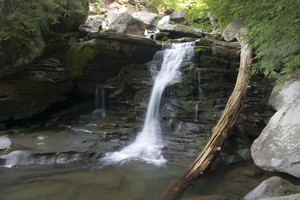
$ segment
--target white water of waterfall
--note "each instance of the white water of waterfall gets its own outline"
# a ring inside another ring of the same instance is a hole
[[[181,77],[180,67],[183,60],[191,59],[194,52],[194,43],[183,43],[181,44],[169,44],[163,45],[163,49],[155,54],[153,60],[149,66],[152,75],[154,79],[154,83],[148,106],[143,129],[137,136],[133,143],[116,152],[111,153],[107,153],[103,159],[105,163],[110,164],[127,161],[132,159],[146,161],[146,162],[158,165],[165,163],[166,161],[162,154],[161,149],[163,148],[163,144],[161,134],[159,111],[160,104],[163,92],[166,86],[179,82]]]
[[[160,32],[158,28],[157,27],[160,27],[158,26],[169,24],[170,20],[170,16],[168,15],[163,17],[161,17],[163,18],[159,20],[157,24],[156,30],[155,30],[153,34],[150,35],[150,39],[151,38],[154,40],[156,40],[156,34]]]
[[[195,122],[197,122],[198,121],[198,117],[199,105],[201,102],[202,101],[198,101],[196,104],[195,109]]]
[[[106,113],[105,98],[105,90],[104,88],[100,88],[96,87],[95,94],[95,109],[94,114],[99,117],[105,118],[106,117]]]

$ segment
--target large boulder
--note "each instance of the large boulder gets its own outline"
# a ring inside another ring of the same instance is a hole
[[[106,30],[113,32],[124,33],[136,35],[144,35],[145,31],[145,26],[143,22],[135,18],[129,14],[124,12],[122,13],[120,13],[110,12],[107,18],[108,25],[107,23],[108,29]]]
[[[252,157],[256,165],[264,169],[272,171],[278,171],[287,173],[300,178],[300,134],[299,136],[300,128],[300,99],[299,97],[300,81],[299,79],[287,83],[284,85],[275,87],[271,95],[270,103],[278,110],[270,120],[268,124],[262,132],[260,136],[255,140],[251,148]]]
[[[227,26],[223,31],[222,36],[225,41],[230,41],[228,42],[235,41],[237,38],[237,34],[242,27],[243,29],[243,24],[237,19],[235,20],[227,25]]]
[[[300,186],[293,185],[293,184],[279,177],[275,176],[264,181],[258,186],[253,190],[246,195],[243,199],[246,200],[255,200],[268,198],[273,199],[269,197],[282,197],[278,199],[281,199],[287,197],[286,195],[292,194],[296,194],[300,192]]]
[[[156,25],[155,24],[155,23],[158,18],[158,14],[149,12],[135,12],[131,14],[133,15],[132,16],[137,19],[141,21],[145,24],[148,25],[146,26],[150,28]]]
[[[297,80],[289,81],[283,85],[281,87],[280,85],[275,87],[274,88],[271,95],[269,100],[269,104],[275,108],[277,110],[279,110],[284,107],[288,105],[296,100],[300,98],[300,79]]]

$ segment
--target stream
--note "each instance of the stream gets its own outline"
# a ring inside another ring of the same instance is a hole
[[[96,199],[105,200],[121,199],[126,200],[156,200],[171,181],[178,177],[199,152],[197,140],[195,138],[200,136],[190,131],[197,127],[197,122],[192,126],[190,122],[183,122],[179,124],[175,131],[170,131],[169,122],[165,120],[161,121],[163,139],[165,146],[162,150],[167,162],[159,166],[140,161],[132,160],[122,164],[106,165],[101,158],[104,153],[119,149],[134,140],[134,132],[131,136],[123,133],[133,131],[139,132],[142,128],[143,122],[127,122],[124,117],[125,113],[115,114],[108,109],[106,118],[96,118],[92,112],[79,115],[67,115],[61,120],[49,120],[32,123],[30,127],[15,127],[10,130],[11,148],[27,151],[31,150],[31,155],[27,157],[20,157],[16,164],[10,168],[0,167],[0,184],[1,200],[59,200],[92,200]],[[226,165],[219,165],[203,179],[199,181],[187,191],[182,198],[187,200],[195,198],[208,199],[236,199],[251,190],[263,180],[271,176],[271,173],[265,172],[254,166],[250,160]],[[207,139],[203,137],[203,144]],[[75,106],[77,111],[80,106]],[[102,136],[105,131],[106,137]],[[101,133],[95,130],[100,129]],[[85,110],[87,106],[82,106]]]

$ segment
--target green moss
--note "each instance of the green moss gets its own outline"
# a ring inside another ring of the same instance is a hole
[[[91,42],[81,43],[76,43],[71,45],[67,53],[65,62],[66,66],[66,69],[70,72],[72,76],[76,78],[81,76],[85,67],[86,67],[89,61],[93,59],[96,55],[98,51],[94,48],[93,41],[89,41]]]
[[[212,47],[206,46],[197,46],[194,48],[196,53],[204,51],[209,49]]]

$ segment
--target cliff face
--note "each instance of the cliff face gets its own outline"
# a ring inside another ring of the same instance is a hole
[[[102,31],[97,22],[98,32],[89,32],[79,28],[86,27],[82,24],[88,18],[88,2],[84,0],[77,1],[45,0],[38,3],[32,0],[27,1],[16,1],[11,5],[6,2],[0,14],[4,20],[0,23],[4,24],[0,34],[0,121],[12,120],[26,118],[42,112],[51,105],[57,102],[66,100],[72,94],[94,98],[95,87],[109,88],[116,98],[123,91],[126,98],[137,101],[136,95],[142,94],[144,73],[148,74],[147,67],[143,64],[151,60],[155,52],[161,48],[155,41],[133,33],[122,32],[108,28]],[[231,70],[236,66],[238,55],[237,43],[234,48],[207,40],[203,40],[196,45],[196,57],[199,61],[193,72],[191,77],[187,77],[184,83],[176,86],[176,94],[201,95],[202,90],[207,93],[223,93],[224,89],[223,78],[221,84],[211,80],[224,75],[224,70]],[[175,37],[173,31],[165,30],[163,39],[176,37],[180,43],[182,36],[191,36],[190,32],[183,31]],[[121,27],[125,26],[137,27],[131,23],[127,23],[126,19],[127,14],[117,20],[116,25]],[[125,71],[130,74],[129,79],[122,80],[117,78],[123,76]],[[224,80],[235,76],[234,70],[224,77]],[[131,87],[132,77],[139,78],[136,85]],[[131,96],[123,89],[128,87],[134,92]],[[189,40],[194,40],[203,35],[191,34],[194,36]],[[116,82],[112,84],[106,81],[114,77]],[[143,25],[143,33],[146,22],[134,20]],[[111,15],[112,9],[107,15],[107,20]],[[198,87],[201,81],[201,92]],[[186,83],[188,87],[182,87]]]

